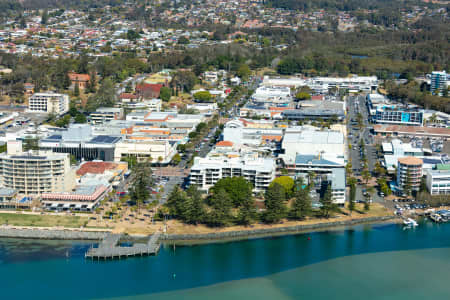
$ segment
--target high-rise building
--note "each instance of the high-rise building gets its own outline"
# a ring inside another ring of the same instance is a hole
[[[447,75],[446,71],[433,71],[431,75],[431,80],[430,89],[432,93],[432,94],[442,96],[443,92],[443,90],[447,88]]]
[[[404,191],[409,184],[410,191],[419,191],[420,187],[422,175],[422,170],[423,160],[419,158],[411,156],[406,157],[398,158],[397,174],[397,182],[400,189]]]
[[[55,153],[42,151],[22,152],[22,143],[18,141],[8,142],[8,148],[7,153],[0,154],[0,186],[16,190],[19,194],[30,195],[39,195],[43,193],[62,192],[70,191],[75,185],[75,172],[70,166],[70,159],[69,154]]]

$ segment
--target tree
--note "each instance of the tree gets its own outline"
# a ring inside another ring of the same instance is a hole
[[[239,207],[240,206],[251,198],[252,194],[252,188],[253,190],[252,184],[242,177],[226,177],[228,178],[223,178],[217,181],[217,183],[212,187],[211,191],[214,193],[219,190],[223,189],[227,192],[231,199],[235,207]]]
[[[369,187],[366,189],[367,195],[366,193],[367,197],[367,198],[364,204],[364,209],[365,211],[369,211],[370,209],[370,200],[374,193],[375,193],[375,189],[373,187]]]
[[[47,9],[45,9],[42,14],[41,17],[41,23],[42,25],[46,25],[48,21],[48,13]]]
[[[178,44],[184,45],[189,44],[190,41],[189,40],[186,36],[181,36],[178,40]]]
[[[190,224],[197,224],[203,222],[205,218],[205,213],[203,201],[200,193],[195,185],[191,185],[187,191],[188,197],[184,208],[184,213],[185,221]]]
[[[241,80],[247,81],[251,73],[251,71],[248,65],[244,64],[241,64],[238,69],[237,71],[237,75],[243,79]]]
[[[278,222],[285,217],[286,207],[284,203],[286,199],[285,198],[285,190],[280,184],[276,183],[271,186],[269,186],[265,194],[265,202],[266,210],[263,216],[264,222],[269,223],[274,223]]]
[[[304,92],[300,92],[296,94],[296,99],[301,100],[307,100],[311,99],[311,95],[308,93]]]
[[[112,107],[115,102],[115,95],[114,84],[110,78],[105,78],[103,81],[101,86],[95,95],[91,95],[88,99],[86,107],[86,111],[95,111],[99,107]]]
[[[305,219],[310,213],[312,209],[311,206],[311,201],[309,193],[309,191],[307,187],[303,187],[303,180],[300,180],[297,184],[296,190],[294,194],[295,199],[292,206],[290,213],[290,216],[292,219],[301,220]]]
[[[212,98],[212,96],[209,91],[200,91],[198,92],[197,92],[193,95],[195,100],[199,102],[210,102]]]
[[[181,158],[180,154],[176,153],[173,157],[172,159],[172,163],[173,165],[177,165],[181,162]]]
[[[166,101],[164,102],[168,102],[170,100],[171,96],[171,90],[167,87],[161,87],[160,92],[160,96],[161,100]]]
[[[78,113],[75,117],[74,119],[75,123],[86,123],[87,121],[87,119],[85,115],[81,113]]]
[[[77,97],[81,94],[80,93],[79,85],[80,84],[76,83],[74,89],[74,96]]]
[[[228,225],[232,217],[231,214],[231,209],[233,205],[231,199],[228,194],[224,189],[220,189],[212,195],[211,199],[212,209],[208,216],[208,224],[212,226],[222,227],[223,226]]]
[[[240,204],[239,213],[238,211],[237,221],[239,224],[247,226],[247,225],[251,224],[256,215],[256,210],[254,200],[252,196],[250,194],[250,197],[243,198],[241,203]]]
[[[325,218],[329,218],[331,214],[331,212],[335,210],[336,209],[336,205],[333,203],[331,187],[331,184],[328,184],[325,192],[323,196],[320,200],[322,206],[321,208],[322,214]]]
[[[350,216],[355,209],[355,205],[356,191],[356,184],[354,183],[353,182],[350,186],[350,195],[348,207],[348,208],[350,212]]]
[[[294,181],[291,177],[287,176],[280,176],[282,177],[278,177],[273,180],[270,185],[276,184],[280,184],[284,189],[286,192],[286,198],[290,198],[292,195],[294,185]]]

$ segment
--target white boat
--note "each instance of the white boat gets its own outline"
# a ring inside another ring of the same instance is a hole
[[[404,219],[403,222],[404,225],[410,227],[414,227],[418,226],[418,224],[414,219],[408,218],[406,219]]]

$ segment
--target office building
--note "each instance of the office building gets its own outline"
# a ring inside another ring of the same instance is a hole
[[[75,172],[70,166],[70,159],[69,154],[63,154],[46,151],[38,151],[22,152],[22,145],[20,141],[8,142],[8,148],[7,153],[0,154],[0,184],[2,187],[14,189],[20,194],[29,195],[39,195],[43,193],[70,191],[75,185]]]
[[[77,160],[93,160],[114,161],[114,154],[115,144],[121,140],[120,129],[117,130],[119,136],[103,135],[93,135],[93,127],[87,124],[72,124],[68,129],[57,132],[39,141],[39,147],[43,150],[50,150],[57,153],[68,153],[75,156]]]
[[[138,162],[146,162],[146,161],[154,163],[167,164],[171,161],[172,158],[177,152],[176,148],[178,143],[174,141],[154,140],[137,140],[125,139],[115,144],[114,161],[118,162],[125,158],[130,157],[136,157]]]
[[[44,113],[54,114],[57,115],[61,115],[69,111],[69,96],[65,94],[51,93],[34,93],[29,99],[29,103],[28,108],[29,112]]]
[[[374,115],[371,109],[371,120],[373,123],[382,124],[404,125],[413,126],[423,126],[423,110],[415,108],[409,108],[399,107],[395,105],[378,105],[374,110]]]

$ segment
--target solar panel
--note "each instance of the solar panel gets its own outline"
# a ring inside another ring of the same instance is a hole
[[[101,135],[93,138],[90,142],[93,143],[102,143],[109,144],[117,142],[119,139],[120,141],[120,137],[107,136]]]

